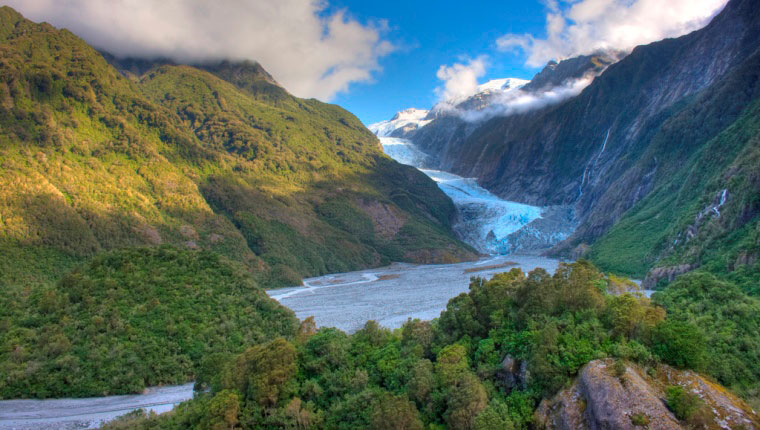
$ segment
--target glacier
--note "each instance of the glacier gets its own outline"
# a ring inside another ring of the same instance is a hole
[[[379,138],[385,153],[400,163],[416,167],[436,182],[440,189],[451,198],[458,210],[459,216],[453,228],[461,239],[482,253],[491,254],[506,254],[520,249],[518,244],[513,243],[510,235],[522,229],[535,220],[541,218],[543,208],[504,200],[478,185],[475,179],[462,177],[448,172],[426,168],[428,156],[407,139],[380,136]]]

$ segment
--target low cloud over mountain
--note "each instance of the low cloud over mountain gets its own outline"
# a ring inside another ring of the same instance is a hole
[[[149,57],[167,57],[176,61],[197,63],[225,59],[259,61],[274,75],[275,79],[297,96],[329,100],[338,92],[345,91],[350,83],[368,81],[379,68],[378,59],[394,51],[394,46],[383,38],[386,26],[384,22],[364,24],[354,19],[345,10],[329,11],[327,2],[297,0],[208,2],[204,0],[118,0],[105,2],[100,0],[7,0],[8,4],[34,20],[44,20],[56,26],[68,28],[94,46],[120,56]]]

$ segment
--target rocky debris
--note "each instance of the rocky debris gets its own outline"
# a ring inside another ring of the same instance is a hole
[[[665,389],[672,385],[679,385],[696,395],[705,403],[702,409],[705,413],[701,426],[708,429],[733,429],[737,428],[760,429],[760,418],[747,404],[718,385],[693,372],[678,370],[662,364],[649,373],[637,365],[628,363],[623,374],[619,377],[613,370],[614,359],[592,361],[583,368],[573,384],[550,399],[543,400],[535,415],[537,428],[566,430],[575,429],[614,429],[633,430],[639,428],[674,430],[690,428],[693,423],[680,422],[667,407]]]
[[[573,260],[577,260],[585,257],[590,253],[591,249],[589,245],[585,243],[581,243],[573,249],[569,257]]]
[[[498,242],[490,245],[501,254],[508,254],[517,252],[524,253],[539,253],[547,250],[564,240],[574,231],[577,225],[572,208],[568,206],[550,206],[544,208],[540,217],[532,221],[520,229]]]
[[[386,239],[393,238],[405,224],[407,220],[403,213],[388,205],[377,201],[363,201],[359,203],[361,208],[371,219],[374,227],[375,233],[381,237]]]
[[[163,243],[162,237],[159,232],[155,227],[146,225],[136,228],[137,233],[147,242],[153,245],[159,245]]]
[[[191,240],[196,240],[200,237],[199,236],[196,230],[192,226],[188,225],[182,225],[179,230],[180,230],[180,234],[185,238]]]
[[[463,261],[469,261],[474,260],[477,256],[472,253],[464,252],[452,246],[448,246],[447,248],[441,248],[431,249],[433,248],[415,250],[406,252],[403,257],[405,261],[410,261],[416,264],[451,264]]]
[[[730,267],[730,270],[734,270],[741,266],[753,266],[758,260],[758,254],[744,251],[739,254],[734,262],[732,267]]]
[[[670,282],[674,281],[676,277],[695,269],[697,265],[687,264],[680,264],[682,265],[652,268],[647,274],[642,284],[642,288],[646,290],[654,290],[660,281],[664,279]]]
[[[208,237],[208,241],[212,244],[215,244],[220,242],[224,240],[224,236],[220,234],[215,233],[211,233]]]

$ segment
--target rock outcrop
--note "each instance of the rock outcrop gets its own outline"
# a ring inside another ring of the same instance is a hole
[[[654,290],[660,281],[665,280],[669,283],[675,280],[676,277],[692,270],[696,267],[690,264],[682,264],[680,265],[654,268],[648,272],[646,277],[642,283],[642,288],[646,290]]]
[[[760,429],[760,417],[747,404],[718,385],[693,372],[679,370],[663,365],[646,371],[638,365],[627,363],[624,371],[616,368],[614,360],[594,360],[582,368],[574,384],[553,397],[542,402],[536,412],[537,428],[565,430],[640,429],[677,430],[696,427],[710,429]],[[667,386],[679,386],[699,397],[703,403],[698,415],[700,421],[682,422],[668,408],[665,401]]]

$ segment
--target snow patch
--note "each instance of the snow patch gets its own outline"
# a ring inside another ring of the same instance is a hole
[[[389,137],[394,131],[405,127],[412,126],[419,128],[423,127],[432,121],[430,120],[424,120],[430,112],[427,110],[411,108],[399,112],[390,120],[383,121],[369,125],[368,129],[378,136],[381,137]]]

